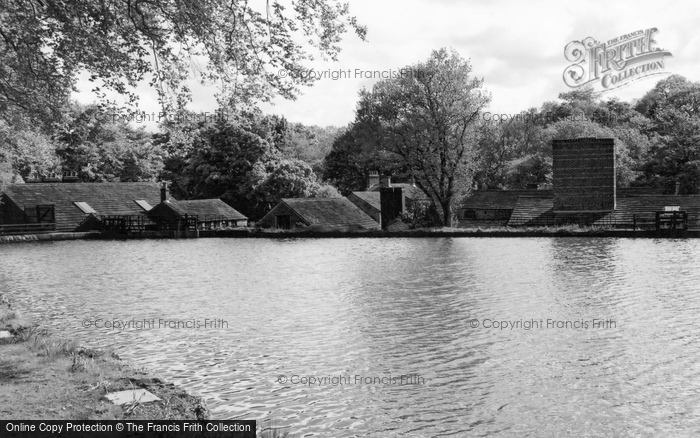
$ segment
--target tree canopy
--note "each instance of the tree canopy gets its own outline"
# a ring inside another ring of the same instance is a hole
[[[355,123],[375,128],[374,140],[378,148],[394,154],[405,164],[416,183],[441,209],[443,224],[450,227],[452,220],[452,207],[454,201],[467,193],[470,188],[475,169],[476,135],[481,113],[490,100],[490,96],[483,88],[483,80],[472,77],[470,64],[455,52],[443,49],[433,52],[428,61],[408,67],[404,70],[407,74],[378,82],[371,91],[365,90],[361,91]]]
[[[0,102],[0,114],[7,119],[17,112],[23,112],[38,120],[50,122],[60,118],[60,111],[74,89],[78,72],[87,71],[96,83],[95,91],[112,90],[136,100],[132,87],[146,79],[157,88],[164,111],[171,111],[183,105],[190,93],[185,80],[195,77],[204,83],[220,86],[218,97],[221,104],[238,106],[256,99],[267,100],[276,92],[289,99],[296,96],[300,86],[312,82],[311,76],[297,74],[314,55],[335,59],[340,49],[339,43],[349,27],[363,40],[367,31],[349,13],[348,5],[334,0],[309,0],[250,2],[245,0],[0,0]],[[291,74],[276,74],[284,69]]]

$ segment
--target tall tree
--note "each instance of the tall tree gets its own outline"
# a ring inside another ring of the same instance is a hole
[[[377,127],[377,146],[396,154],[406,164],[419,187],[440,207],[444,226],[452,226],[453,202],[469,192],[475,168],[476,133],[481,113],[490,100],[490,96],[483,88],[483,81],[472,77],[472,66],[454,51],[443,49],[433,52],[428,61],[411,66],[403,70],[406,74],[378,82],[371,91],[362,90],[356,118],[358,122]]]

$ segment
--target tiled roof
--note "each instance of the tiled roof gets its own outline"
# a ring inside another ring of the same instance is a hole
[[[462,207],[469,209],[514,209],[520,196],[528,196],[553,197],[552,190],[539,190],[532,189],[528,190],[474,190],[469,197],[463,202]]]
[[[665,206],[678,206],[680,210],[688,213],[689,228],[700,229],[700,195],[640,195],[632,196],[623,190],[624,196],[617,198],[616,207],[614,211],[589,215],[596,218],[592,224],[601,226],[622,225],[632,225],[636,220],[638,224],[645,223],[647,226],[655,221],[655,212],[664,210]],[[552,223],[555,217],[559,219],[565,217],[566,213],[553,213],[553,197],[520,196],[509,220],[508,225],[526,225],[530,224],[539,225]],[[586,215],[585,213],[576,212],[570,214],[574,216]]]
[[[329,229],[350,227],[357,226],[367,229],[378,229],[380,225],[346,198],[286,198],[281,201],[285,203],[310,225],[315,225]]]
[[[519,197],[524,196],[534,196],[540,198],[553,198],[553,190],[544,190],[525,189],[521,190],[475,190],[471,194],[462,204],[462,208],[471,209],[501,209],[506,210],[515,208]],[[635,196],[654,195],[660,195],[663,189],[639,187],[641,188],[618,188],[616,192],[616,198],[622,198]]]
[[[532,223],[541,223],[553,218],[553,198],[550,193],[543,193],[539,196],[533,195],[522,195],[518,197],[517,201],[507,225],[526,225]]]
[[[663,195],[663,188],[635,187],[630,187],[628,188],[616,188],[616,198],[625,197],[635,196],[656,195]]]
[[[351,193],[364,201],[372,207],[376,209],[377,211],[381,211],[380,195],[379,191],[366,191],[362,192],[353,192]]]
[[[179,201],[171,199],[168,203],[173,210],[182,215],[199,216],[200,220],[204,220],[208,216],[223,216],[223,220],[244,220],[248,218],[246,217],[220,199],[189,200]]]
[[[37,205],[46,204],[55,204],[56,231],[72,231],[88,216],[73,202],[85,202],[96,211],[96,216],[111,215],[139,215],[145,213],[143,209],[136,204],[135,200],[146,200],[150,205],[155,205],[160,202],[160,187],[159,183],[143,182],[120,182],[116,183],[44,183],[10,184],[5,187],[4,192],[19,208],[33,208]]]

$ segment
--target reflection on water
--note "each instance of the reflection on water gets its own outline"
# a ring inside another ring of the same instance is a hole
[[[553,238],[549,239],[439,239],[308,239],[294,240],[213,239],[111,242],[65,242],[0,246],[0,289],[56,331],[92,345],[117,345],[121,355],[204,397],[217,418],[273,418],[299,436],[575,435],[688,435],[700,429],[700,375],[699,283],[700,241]],[[191,323],[224,320],[229,327],[163,328],[113,330],[83,326],[83,321],[177,320]],[[419,375],[418,384],[391,384],[402,375]],[[302,385],[300,378],[316,377],[322,384]]]

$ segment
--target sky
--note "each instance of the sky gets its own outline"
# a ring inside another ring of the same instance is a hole
[[[571,63],[565,58],[564,49],[568,43],[590,37],[602,42],[642,29],[657,28],[654,38],[658,47],[671,52],[672,56],[664,58],[665,75],[642,78],[625,87],[602,93],[602,99],[614,97],[627,101],[640,97],[668,74],[680,74],[693,81],[700,81],[700,33],[697,29],[700,18],[700,3],[689,1],[664,2],[659,0],[570,2],[552,1],[491,1],[487,2],[446,0],[349,0],[351,15],[368,28],[367,41],[361,41],[353,32],[346,33],[337,62],[316,61],[308,66],[319,72],[351,71],[335,81],[329,78],[319,80],[311,87],[302,88],[302,95],[292,102],[278,97],[273,103],[260,106],[265,113],[282,115],[291,122],[322,126],[344,126],[353,121],[359,90],[371,87],[378,79],[365,78],[364,71],[388,72],[428,60],[432,51],[445,47],[453,49],[470,62],[475,76],[484,80],[484,88],[491,93],[490,113],[515,114],[549,101],[556,101],[559,93],[573,90],[564,83],[563,72]],[[213,90],[194,84],[192,110],[198,113],[216,111]],[[139,108],[148,113],[158,112],[156,93],[145,85],[138,88],[140,99]],[[82,78],[75,98],[84,103],[94,102],[91,84]],[[144,123],[150,131],[158,128],[153,124]]]

